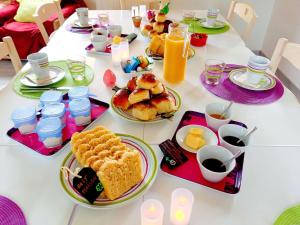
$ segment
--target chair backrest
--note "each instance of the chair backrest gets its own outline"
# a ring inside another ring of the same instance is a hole
[[[236,15],[242,19],[247,25],[242,34],[243,39],[246,40],[250,35],[256,21],[258,17],[253,7],[248,4],[239,2],[235,0],[232,0],[230,5],[227,17],[227,20],[231,22],[233,19],[234,15]]]
[[[58,0],[54,0],[54,1],[50,3],[46,3],[42,4],[37,8],[35,13],[33,16],[38,27],[46,44],[48,43],[49,39],[48,33],[47,32],[43,24],[46,21],[54,14],[57,14],[58,20],[60,25],[62,25],[64,23],[64,19],[60,5],[60,3]],[[55,26],[57,27],[57,23],[56,22]]]
[[[11,60],[14,67],[16,73],[22,68],[22,64],[20,58],[16,49],[13,41],[11,37],[8,36],[3,38],[3,42],[0,42],[0,59],[5,58],[3,57],[9,56]]]
[[[272,56],[271,61],[271,66],[270,64],[271,70],[274,74],[275,73],[277,69],[282,58],[283,57],[289,61],[296,69],[300,70],[300,44],[294,43],[289,42],[288,39],[284,38],[280,38],[278,41]]]

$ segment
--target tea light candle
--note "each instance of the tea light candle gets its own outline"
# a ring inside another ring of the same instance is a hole
[[[175,225],[188,225],[189,223],[193,205],[194,197],[191,191],[188,190],[183,188],[177,188],[179,189],[175,189],[172,193],[171,201],[170,218],[172,224]]]
[[[114,66],[116,66],[120,65],[122,58],[121,49],[119,44],[112,44],[111,47],[112,62]]]
[[[121,60],[124,61],[129,59],[129,44],[127,40],[125,40],[120,43]]]
[[[148,199],[142,204],[141,209],[141,225],[162,225],[163,223],[164,208],[161,202],[157,200],[153,199]]]

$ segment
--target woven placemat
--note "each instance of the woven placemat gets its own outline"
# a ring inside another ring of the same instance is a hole
[[[62,68],[66,73],[66,77],[57,83],[47,86],[48,87],[61,87],[86,86],[90,84],[93,80],[94,74],[93,70],[90,66],[86,65],[85,75],[85,79],[81,81],[74,81],[69,71],[65,60],[60,60],[62,61],[55,61],[49,62],[49,66],[50,65]],[[13,86],[14,89],[16,93],[24,97],[28,98],[32,98],[36,99],[40,97],[43,92],[43,91],[39,92],[29,93],[22,93],[20,89],[20,88],[25,86],[20,82],[20,79],[26,74],[26,70],[22,73],[18,74],[14,81]]]
[[[0,196],[0,225],[27,225],[25,217],[20,207],[14,202],[8,198],[4,196]]]
[[[274,224],[275,225],[300,225],[300,205],[298,205],[290,208],[284,211],[276,220]]]

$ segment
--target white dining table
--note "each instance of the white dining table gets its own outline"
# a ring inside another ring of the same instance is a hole
[[[105,210],[94,210],[75,205],[66,195],[61,188],[58,176],[61,163],[70,149],[70,144],[53,156],[47,157],[40,155],[8,138],[6,133],[13,125],[10,119],[11,112],[17,107],[27,105],[37,105],[38,101],[21,97],[14,92],[11,84],[0,92],[0,195],[4,195],[15,201],[22,209],[29,225],[60,225],[64,224],[83,225],[140,225],[140,207],[143,201],[150,198],[160,199],[165,208],[164,225],[170,225],[169,216],[171,193],[177,187],[187,188],[193,192],[195,199],[190,225],[254,225],[272,224],[279,214],[285,209],[300,202],[300,181],[299,177],[300,167],[300,140],[299,136],[300,114],[300,106],[294,95],[286,87],[283,97],[274,103],[265,105],[252,105],[234,104],[232,108],[233,119],[245,123],[249,128],[257,126],[258,130],[251,138],[250,146],[245,155],[245,159],[241,189],[239,193],[232,195],[221,192],[178,178],[169,175],[159,170],[155,183],[141,198],[121,208]],[[182,108],[171,120],[167,120],[160,123],[143,125],[126,121],[119,117],[110,109],[92,125],[103,125],[115,132],[130,134],[141,138],[152,146],[160,162],[163,156],[157,144],[172,137],[184,112],[188,110],[203,112],[207,103],[215,102],[227,102],[210,93],[201,85],[199,77],[204,68],[205,59],[216,58],[228,63],[247,65],[248,57],[254,54],[247,47],[235,29],[232,27],[228,32],[217,35],[209,35],[207,45],[196,49],[196,55],[188,61],[185,81],[178,85],[168,85],[179,93],[182,99]],[[48,53],[49,61],[65,59],[73,55],[86,55],[86,62],[94,69],[94,79],[89,87],[91,92],[101,100],[109,103],[113,92],[103,84],[103,75],[105,70],[110,68],[116,74],[118,87],[124,85],[128,79],[123,73],[120,67],[113,67],[110,56],[100,56],[90,55],[85,52],[85,47],[90,44],[90,34],[78,34],[67,31],[65,27],[78,17],[74,14],[67,19],[62,27],[57,30],[46,47],[41,50]],[[112,24],[122,24],[123,33],[137,33],[138,37],[130,46],[130,56],[143,55],[148,41],[141,35],[139,30],[133,27],[131,19],[131,11],[105,11],[109,13]],[[184,11],[171,11],[168,17],[174,20],[181,20]],[[162,62],[155,62],[153,72],[162,79]],[[195,12],[197,17],[205,17],[206,11],[200,10]],[[92,18],[97,18],[98,11],[91,10],[88,15]],[[25,65],[23,70],[29,69],[29,65]]]

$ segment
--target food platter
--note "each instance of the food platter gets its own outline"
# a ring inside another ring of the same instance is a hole
[[[111,100],[111,105],[113,110],[116,114],[122,118],[131,122],[142,123],[157,123],[166,120],[167,115],[157,115],[156,118],[151,120],[145,121],[140,120],[132,116],[131,111],[129,110],[123,110],[117,107],[113,104],[113,96]],[[181,105],[181,99],[179,94],[174,90],[170,88],[166,87],[168,93],[173,100],[175,104],[176,110],[174,113],[175,113],[180,109]]]
[[[94,204],[89,203],[86,199],[79,194],[72,185],[72,177],[68,172],[68,179],[65,178],[63,173],[64,172],[60,171],[59,176],[60,183],[62,188],[69,198],[77,204],[88,208],[97,209],[104,209],[115,208],[120,207],[126,205],[140,197],[149,189],[155,180],[157,175],[158,167],[158,162],[155,153],[151,147],[146,143],[140,139],[136,137],[130,135],[124,134],[115,134],[120,137],[123,143],[128,147],[136,150],[140,153],[142,164],[142,171],[143,177],[142,181],[133,187],[119,198],[112,200],[105,198],[98,197],[94,203]],[[81,166],[80,165],[71,151],[65,158],[61,166],[62,167],[68,167],[71,171],[75,171],[76,168]]]
[[[145,50],[145,54],[149,57],[156,61],[161,61],[165,58],[162,56],[158,55],[154,54],[154,55],[150,53],[149,47],[148,46]],[[191,48],[191,55],[188,56],[188,59],[190,59],[194,57],[195,55],[195,49]]]

